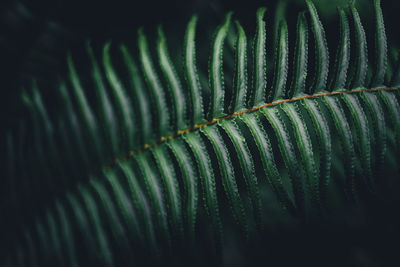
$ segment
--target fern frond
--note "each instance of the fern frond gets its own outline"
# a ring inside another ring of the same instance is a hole
[[[159,25],[154,44],[141,27],[138,31],[136,50],[124,44],[112,45],[109,41],[99,52],[87,42],[86,48],[90,65],[88,76],[71,56],[67,56],[68,75],[56,85],[60,105],[58,109],[51,109],[38,83],[33,83],[32,90],[24,90],[22,101],[31,115],[16,133],[11,132],[7,138],[7,187],[2,213],[10,226],[4,233],[4,264],[42,266],[63,264],[69,266],[114,266],[163,264],[188,266],[198,258],[210,258],[211,264],[222,265],[226,236],[236,238],[242,249],[282,218],[289,222],[301,223],[346,214],[348,206],[365,207],[370,196],[383,193],[384,184],[390,184],[390,178],[380,179],[380,174],[399,177],[391,163],[400,153],[400,107],[399,103],[400,69],[388,72],[387,41],[380,1],[374,0],[375,24],[375,69],[368,66],[367,34],[354,3],[347,9],[338,9],[340,25],[339,41],[334,66],[330,68],[328,42],[323,24],[312,1],[306,0],[307,11],[301,12],[297,19],[293,58],[290,50],[289,27],[283,15],[286,2],[281,4],[281,14],[276,14],[274,47],[267,48],[266,7],[256,10],[256,35],[249,46],[245,29],[238,20],[232,28],[233,12],[228,13],[212,39],[207,82],[207,70],[202,70],[197,64],[196,35],[197,15],[190,18],[183,41],[183,63],[177,62],[168,48],[167,35]],[[269,48],[274,58],[273,70],[267,69]],[[315,43],[313,54],[308,46],[310,29]],[[316,60],[312,72],[309,60]],[[311,88],[307,88],[307,78],[312,80]]]

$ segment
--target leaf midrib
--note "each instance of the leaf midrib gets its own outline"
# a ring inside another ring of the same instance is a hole
[[[134,156],[142,153],[149,149],[157,146],[170,139],[173,139],[178,137],[185,133],[192,132],[201,128],[215,123],[219,121],[233,118],[240,115],[253,112],[259,110],[263,108],[277,106],[284,103],[289,103],[299,101],[305,99],[313,99],[322,97],[327,96],[331,96],[343,94],[352,94],[366,92],[388,91],[392,91],[399,90],[400,88],[394,87],[384,87],[380,88],[371,88],[348,90],[340,90],[331,92],[327,92],[319,93],[311,95],[306,95],[289,99],[285,99],[269,103],[264,104],[248,109],[244,110],[228,115],[224,116],[199,124],[193,126],[182,130],[180,130],[175,133],[168,136],[164,136],[160,138],[160,139],[149,144],[145,144],[144,146],[139,149],[130,151],[123,156],[114,159],[113,163],[104,166],[100,169],[110,169],[117,165],[118,163],[126,161]]]

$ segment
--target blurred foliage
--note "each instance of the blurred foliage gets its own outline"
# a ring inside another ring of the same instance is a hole
[[[2,96],[0,104],[0,119],[3,123],[0,138],[7,129],[15,126],[16,118],[23,117],[24,111],[20,102],[21,88],[29,86],[33,77],[42,84],[44,98],[51,99],[54,92],[50,86],[65,70],[65,59],[67,51],[71,51],[77,59],[83,52],[84,42],[89,39],[94,47],[98,46],[108,40],[115,42],[122,40],[133,43],[136,36],[136,29],[143,24],[148,33],[154,32],[155,25],[163,23],[168,34],[168,40],[177,53],[186,22],[192,13],[198,13],[200,18],[199,35],[207,38],[210,34],[208,25],[218,25],[227,10],[234,10],[247,29],[254,29],[256,8],[264,5],[268,6],[267,23],[271,28],[273,11],[279,1],[271,0],[232,1],[226,0],[204,0],[146,1],[129,1],[124,2],[112,1],[23,1],[3,0],[0,5],[0,65],[2,84],[1,90]],[[365,235],[366,229],[360,229],[355,222],[347,229],[337,229],[329,236],[334,241],[329,249],[334,250],[336,245],[346,238],[351,241],[339,249],[344,256],[358,258],[351,261],[362,265],[364,258],[373,258],[377,255],[371,255],[362,248],[363,242],[377,243],[372,249],[383,258],[388,254],[394,255],[394,247],[389,248],[378,246],[385,239],[392,239],[390,229],[384,228],[382,233],[372,233]],[[348,0],[314,0],[319,10],[324,23],[333,29],[328,31],[328,40],[335,44],[338,34],[336,6],[345,6]],[[398,40],[396,11],[400,10],[400,1],[391,1],[382,1],[389,38]],[[296,257],[286,257],[287,244],[279,243],[283,234],[274,232],[265,237],[276,241],[283,254],[276,255],[276,261],[284,259],[292,263]],[[369,0],[358,0],[357,5],[363,20],[368,25],[373,18]],[[380,205],[371,202],[375,214],[383,213],[372,222],[376,228],[383,228],[384,220],[393,221],[391,217],[379,209]],[[290,4],[289,15],[305,8],[304,0],[280,0]],[[314,234],[316,257],[322,257],[328,252],[319,246],[322,235]],[[310,232],[325,233],[334,227],[312,225]],[[299,256],[308,254],[298,240],[290,251],[298,250]],[[295,235],[299,241],[311,236],[295,230],[287,235]],[[296,20],[295,16],[287,16],[289,28],[293,29]],[[203,37],[201,47],[209,48],[209,39]],[[82,56],[82,62],[77,62],[82,69],[88,61]],[[202,56],[200,60],[203,65],[207,64],[207,56]],[[270,42],[273,29],[269,29],[268,37]],[[391,48],[391,54],[398,54],[397,49]],[[338,259],[331,259],[334,263],[339,264]],[[204,48],[203,53],[208,55],[208,50]],[[329,47],[334,52],[335,45]],[[348,249],[355,250],[349,253]],[[290,34],[289,39],[294,38]]]

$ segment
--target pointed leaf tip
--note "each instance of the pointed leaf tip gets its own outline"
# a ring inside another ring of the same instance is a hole
[[[272,96],[272,101],[274,102],[283,98],[285,95],[286,84],[288,71],[289,47],[288,40],[288,32],[286,20],[282,19],[280,23],[277,44],[277,52],[275,56],[275,78],[273,86],[270,93]]]
[[[266,97],[266,85],[267,87],[266,69],[266,24],[263,18],[265,13],[267,9],[264,7],[262,7],[257,10],[257,16],[256,14],[257,22],[257,26],[255,38],[254,37],[253,58],[254,66],[252,88],[252,95],[251,100],[249,104],[251,107],[260,105],[265,103]]]
[[[324,28],[320,20],[317,10],[315,6],[311,0],[306,0],[307,5],[311,18],[312,29],[314,36],[315,44],[316,62],[315,75],[313,87],[313,93],[319,93],[326,90],[327,80],[329,69],[329,54],[327,41]]]
[[[246,102],[248,82],[247,65],[247,40],[245,32],[240,23],[236,19],[235,23],[237,30],[237,36],[235,52],[235,61],[234,84],[234,91],[237,93],[233,95],[232,103],[232,112],[237,112],[246,109]]]
[[[294,71],[292,83],[291,87],[292,95],[291,97],[297,97],[305,93],[305,89],[308,67],[308,26],[305,14],[305,12],[301,12],[298,17],[297,26],[297,33],[295,49],[294,56]]]
[[[190,109],[191,124],[198,124],[202,123],[206,121],[204,115],[203,103],[202,92],[196,60],[195,38],[196,32],[196,28],[198,17],[197,15],[193,15],[188,24],[186,30],[184,41],[184,70],[186,83],[189,88],[190,98],[191,105],[189,105]]]
[[[209,75],[211,91],[210,119],[221,117],[226,115],[224,110],[225,104],[224,98],[225,98],[224,78],[223,65],[223,52],[224,42],[228,32],[233,12],[228,12],[225,18],[224,22],[218,29],[215,36],[213,43],[213,47],[211,56],[210,61],[210,73]]]

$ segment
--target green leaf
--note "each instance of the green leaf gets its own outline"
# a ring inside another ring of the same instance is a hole
[[[334,69],[334,75],[333,73],[332,78],[329,89],[332,91],[344,90],[346,84],[348,71],[350,62],[350,29],[348,20],[345,11],[341,8],[339,8],[340,26],[340,37],[339,44],[337,50]]]
[[[275,161],[270,140],[267,134],[264,129],[259,125],[261,125],[257,115],[255,114],[250,114],[239,117],[247,126],[250,131],[260,153],[263,166],[266,173],[266,177],[268,181],[271,185],[277,194],[278,199],[289,212],[295,214],[295,207],[290,198],[283,184],[278,171]]]
[[[272,43],[273,47],[277,47],[278,46],[279,32],[280,31],[279,29],[281,22],[281,20],[285,19],[285,18],[287,11],[288,1],[286,0],[279,0],[276,5],[274,13],[273,26],[273,38]],[[276,51],[275,49],[274,54]],[[275,53],[274,56],[275,58]]]
[[[224,109],[225,104],[224,100],[225,94],[224,82],[223,61],[223,50],[224,42],[228,32],[232,15],[232,12],[229,12],[226,16],[223,24],[217,29],[215,37],[212,46],[212,51],[210,59],[209,75],[209,79],[211,91],[211,102],[210,111],[209,115],[211,119],[221,117],[226,115]]]
[[[60,227],[60,235],[62,239],[65,244],[64,250],[67,255],[67,265],[70,266],[74,266],[72,267],[78,266],[78,265],[75,253],[75,241],[70,222],[70,217],[67,217],[67,214],[63,204],[60,201],[56,200],[55,205],[56,210],[59,223]]]
[[[400,60],[397,65],[397,67],[391,81],[391,86],[397,88],[399,88],[400,86]]]
[[[150,164],[149,156],[145,153],[140,154],[135,158],[141,172],[141,175],[144,181],[151,205],[154,214],[153,215],[156,220],[160,233],[164,239],[163,241],[169,244],[171,239],[168,225],[167,210],[166,212],[165,202],[163,194],[163,191],[153,167]]]
[[[316,166],[315,159],[313,151],[311,139],[304,121],[299,111],[299,109],[296,103],[290,104],[285,103],[281,105],[284,112],[285,112],[291,122],[292,126],[294,129],[294,135],[296,140],[297,146],[300,152],[301,158],[305,167],[307,178],[308,185],[311,193],[311,198],[314,204],[319,208],[321,204],[320,201],[319,183],[319,179],[316,170]]]
[[[152,138],[152,119],[151,106],[148,95],[146,94],[144,85],[143,84],[141,76],[132,56],[130,54],[126,46],[122,45],[121,44],[120,48],[123,58],[125,64],[128,72],[131,78],[130,79],[134,94],[133,100],[136,99],[135,103],[138,108],[138,125],[140,125],[140,131],[137,132],[139,138],[144,144],[148,144]]]
[[[381,0],[374,0],[373,2],[375,19],[376,23],[375,22],[376,27],[375,36],[375,47],[376,51],[375,56],[375,73],[372,84],[372,87],[376,88],[377,87],[384,87],[384,81],[386,72],[387,64],[387,40],[386,36],[383,16],[381,6]]]
[[[279,112],[275,107],[271,109],[261,109],[262,114],[266,117],[274,130],[276,136],[278,140],[278,145],[282,155],[286,167],[289,171],[294,193],[295,200],[296,206],[301,215],[305,210],[305,202],[304,189],[302,181],[304,177],[303,171],[297,161],[294,149],[291,141],[285,124],[280,117]]]
[[[326,91],[327,80],[329,69],[329,55],[328,46],[323,26],[319,18],[316,8],[311,0],[306,0],[307,5],[311,18],[311,22],[315,43],[315,51],[316,55],[314,83],[312,92],[315,94],[321,92]]]
[[[110,196],[110,195],[102,183],[97,180],[91,180],[90,183],[95,193],[96,193],[104,211],[104,214],[108,223],[111,229],[111,234],[113,238],[118,250],[123,250],[121,251],[130,252],[125,254],[127,256],[123,260],[126,262],[133,262],[133,257],[132,248],[130,247],[125,228],[124,228],[118,215],[116,211],[115,204],[114,206],[113,201]]]
[[[390,116],[390,121],[394,126],[395,133],[396,137],[397,150],[400,151],[400,106],[398,101],[396,97],[393,93],[381,91],[380,90],[379,94],[387,109]]]
[[[258,183],[257,178],[255,175],[255,171],[254,162],[246,141],[242,133],[239,129],[234,120],[223,120],[218,123],[221,127],[226,133],[229,137],[235,149],[243,174],[246,184],[247,188],[253,207],[256,222],[260,227],[261,223],[261,201]]]
[[[164,188],[166,189],[166,193],[168,201],[168,206],[170,211],[173,231],[179,237],[181,237],[183,233],[183,229],[181,204],[181,200],[179,187],[176,174],[173,167],[172,162],[165,145],[163,144],[156,147],[151,150],[155,159],[160,173],[164,184]]]
[[[235,55],[236,53],[235,61],[234,84],[233,86],[235,94],[233,95],[231,112],[238,112],[246,109],[246,99],[248,83],[247,64],[247,40],[246,35],[242,27],[238,21],[235,21],[238,33],[236,42],[236,46]]]
[[[169,92],[171,96],[173,113],[172,120],[176,122],[176,130],[181,130],[187,128],[186,117],[186,100],[180,80],[173,65],[168,52],[166,38],[161,26],[158,26],[158,34],[157,49],[160,66],[168,85]]]
[[[374,154],[376,158],[376,166],[383,166],[387,145],[386,141],[387,137],[385,122],[385,118],[383,109],[376,94],[368,92],[366,92],[361,95],[361,97],[366,104],[366,108],[367,108],[366,112],[370,119],[372,117],[372,123],[370,123],[371,129],[371,133],[374,133],[376,139],[375,144]]]
[[[85,249],[89,252],[91,257],[96,257],[99,261],[99,256],[94,253],[98,247],[93,245],[98,243],[94,239],[94,233],[92,232],[93,228],[90,226],[89,221],[85,212],[81,204],[75,195],[71,193],[67,193],[67,199],[74,215],[77,225],[79,232],[83,238],[83,242]],[[105,263],[110,266],[110,256],[108,252],[104,255],[105,259]],[[97,259],[91,259],[93,261]]]
[[[102,75],[95,56],[93,51],[89,43],[87,43],[87,49],[92,65],[92,77],[96,86],[97,90],[96,90],[98,102],[100,103],[99,112],[101,115],[103,126],[103,130],[105,134],[109,140],[113,154],[118,154],[120,145],[119,142],[118,120],[114,113],[114,109],[111,103],[110,98],[107,92],[104,84]]]
[[[266,25],[264,19],[264,15],[267,9],[263,7],[257,10],[257,23],[256,34],[254,40],[253,54],[254,56],[253,82],[252,89],[252,96],[251,100],[249,104],[250,107],[257,106],[265,103],[266,93],[267,80],[266,75]]]
[[[343,109],[341,105],[335,97],[323,97],[322,102],[328,110],[331,117],[333,121],[343,149],[344,161],[346,172],[346,181],[347,189],[352,193],[354,199],[356,193],[353,187],[353,181],[355,173],[355,152],[352,133],[348,122]]]
[[[78,158],[83,162],[82,166],[88,166],[89,158],[85,143],[82,135],[81,126],[79,123],[78,118],[76,114],[72,105],[72,102],[69,95],[64,82],[62,82],[59,87],[60,95],[61,93],[62,100],[65,104],[69,123],[69,130],[71,131],[76,144],[77,149],[75,150],[79,152]]]
[[[193,16],[187,25],[183,49],[183,61],[174,60],[163,30],[159,25],[156,39],[147,39],[141,28],[138,32],[138,55],[122,44],[114,55],[109,41],[98,53],[87,43],[87,57],[83,57],[76,69],[71,56],[67,57],[68,73],[54,83],[50,80],[35,82],[20,91],[23,118],[11,123],[17,127],[6,131],[3,188],[0,200],[1,213],[5,219],[1,234],[3,251],[0,262],[8,266],[106,266],[139,264],[150,265],[193,265],[193,260],[213,266],[227,265],[232,248],[244,255],[235,255],[244,266],[254,259],[248,245],[257,245],[263,235],[276,226],[284,228],[318,222],[321,215],[337,222],[363,207],[362,213],[370,214],[389,199],[399,170],[396,164],[400,154],[400,112],[398,88],[388,88],[383,83],[392,80],[393,87],[400,86],[400,70],[394,70],[398,60],[395,43],[391,44],[390,62],[387,67],[387,43],[380,1],[374,0],[375,60],[368,65],[367,36],[353,1],[349,5],[353,23],[349,23],[345,9],[339,9],[340,28],[335,63],[329,73],[329,51],[324,28],[311,0],[306,1],[311,20],[307,22],[304,11],[297,18],[296,44],[289,42],[288,33],[295,14],[291,12],[287,25],[284,15],[289,2],[284,0],[277,3],[270,38],[272,60],[266,56],[266,36],[265,7],[257,10],[256,35],[249,46],[244,23],[235,22],[236,31],[230,24],[232,13],[227,14],[224,21],[215,32],[209,55],[195,51],[198,44],[202,50],[203,35],[196,39],[197,16]],[[314,75],[308,77],[308,22],[312,29],[315,46],[311,54]],[[288,70],[289,46],[294,48],[293,70]],[[209,80],[201,67],[209,57]],[[274,77],[266,95],[267,77]],[[353,31],[355,46],[350,48],[350,35]],[[306,88],[307,78],[313,80],[311,88]],[[248,67],[248,52],[254,61]],[[134,61],[139,55],[140,67]],[[383,174],[385,179],[374,180]],[[187,83],[180,83],[183,75]],[[350,61],[354,60],[348,75]]]
[[[352,83],[351,88],[357,89],[358,88],[365,88],[365,81],[367,73],[368,67],[368,54],[366,38],[365,32],[358,13],[355,7],[353,5],[350,7],[353,17],[354,25],[355,29],[356,53],[356,60],[355,65],[353,69],[354,74],[352,78]]]
[[[307,69],[308,59],[308,27],[306,18],[304,12],[299,14],[297,22],[297,29],[296,33],[297,33],[295,49],[294,56],[294,61],[293,66],[294,64],[293,78],[291,86],[291,90],[292,94],[291,97],[297,97],[302,96],[305,92],[305,87],[307,75],[308,67]]]
[[[64,178],[62,176],[64,172],[62,165],[60,161],[60,152],[56,143],[54,132],[54,128],[46,108],[43,103],[42,98],[36,83],[34,81],[33,88],[33,105],[35,109],[34,111],[37,115],[38,119],[40,122],[41,126],[44,130],[46,135],[46,140],[45,142],[48,147],[49,153],[48,151],[48,156],[50,159],[53,166],[53,170],[60,178]]]
[[[196,169],[194,167],[195,165],[190,156],[182,140],[183,139],[176,138],[176,139],[169,140],[167,144],[173,153],[178,163],[183,180],[184,186],[184,192],[187,192],[181,197],[185,199],[184,203],[186,203],[185,210],[187,230],[189,234],[190,239],[193,243],[195,240],[195,227],[197,215],[198,205],[198,181]]]
[[[130,200],[124,190],[119,180],[114,171],[104,171],[104,175],[111,187],[113,194],[113,198],[115,198],[117,206],[122,217],[125,222],[125,226],[129,235],[133,239],[138,239],[143,245],[144,239],[142,230],[142,226],[139,223],[139,219]]]
[[[375,183],[373,179],[372,171],[371,166],[371,154],[370,135],[368,121],[364,112],[357,97],[349,94],[343,94],[342,98],[349,109],[351,113],[353,122],[357,131],[358,136],[358,140],[357,142],[359,147],[361,162],[363,169],[363,174],[366,179],[366,183],[370,190],[375,190]]]
[[[84,205],[88,214],[89,219],[91,227],[93,228],[94,234],[96,237],[96,242],[98,245],[98,249],[100,253],[98,253],[99,260],[103,262],[108,266],[113,266],[114,262],[109,240],[106,234],[102,225],[102,221],[99,215],[98,206],[91,193],[88,189],[81,185],[79,185],[78,188],[80,194],[83,200]]]
[[[201,129],[202,133],[206,136],[212,145],[215,153],[217,157],[222,179],[222,183],[234,218],[241,228],[245,237],[247,234],[247,227],[243,205],[238,189],[236,182],[235,174],[229,154],[228,150],[223,140],[221,135],[218,130],[217,125],[211,125],[213,126],[208,126]]]
[[[317,136],[320,155],[320,166],[319,170],[320,176],[319,187],[319,191],[321,203],[324,207],[327,207],[327,199],[328,187],[330,182],[331,176],[331,159],[332,149],[331,138],[332,138],[327,120],[325,118],[322,114],[318,102],[310,99],[306,99],[301,102],[308,114],[311,119],[313,126]]]
[[[196,62],[195,37],[196,32],[196,26],[198,18],[195,14],[189,22],[186,31],[184,42],[184,62],[185,76],[187,84],[190,90],[191,106],[192,124],[199,124],[205,122],[203,103],[202,90],[201,86],[197,67]]]
[[[270,94],[272,97],[272,102],[280,100],[285,96],[286,83],[288,71],[289,46],[288,41],[288,32],[286,20],[282,19],[280,23],[279,32],[279,44],[276,48],[275,68],[274,81],[273,86],[270,90]]]
[[[77,103],[79,110],[80,110],[80,114],[83,118],[86,129],[89,133],[90,139],[93,143],[97,158],[100,158],[103,153],[99,135],[98,134],[98,128],[96,120],[87,100],[87,99],[83,90],[73,62],[70,53],[67,58],[70,79],[72,84],[73,90]]]
[[[110,53],[110,49],[111,43],[107,43],[103,49],[103,63],[105,71],[105,74],[110,85],[114,96],[119,116],[122,120],[122,125],[121,129],[122,135],[123,145],[130,149],[134,149],[134,137],[136,134],[134,113],[130,99],[125,90],[123,86],[112,65]]]
[[[61,240],[59,239],[59,235],[58,228],[56,224],[55,219],[51,211],[47,209],[46,214],[46,220],[48,232],[49,242],[50,246],[52,247],[56,263],[57,262],[62,262],[63,258],[61,246]]]
[[[217,243],[221,242],[222,229],[216,190],[214,175],[209,156],[207,151],[205,145],[200,136],[196,131],[192,133],[184,134],[183,137],[189,146],[194,156],[196,161],[201,183],[203,190],[203,197],[206,211],[209,217],[210,217]]]
[[[158,256],[158,251],[156,243],[155,231],[151,214],[150,205],[144,193],[139,184],[136,176],[130,165],[127,163],[120,163],[119,166],[127,181],[131,198],[136,211],[138,212],[141,223],[145,230],[145,235],[151,251],[153,255],[151,256]]]
[[[144,35],[143,28],[138,29],[138,44],[140,56],[140,59],[147,86],[148,86],[154,108],[154,112],[157,128],[157,133],[162,136],[166,136],[171,133],[170,120],[170,110],[167,104],[166,100],[165,91],[163,87],[155,70],[151,57],[146,36]]]

